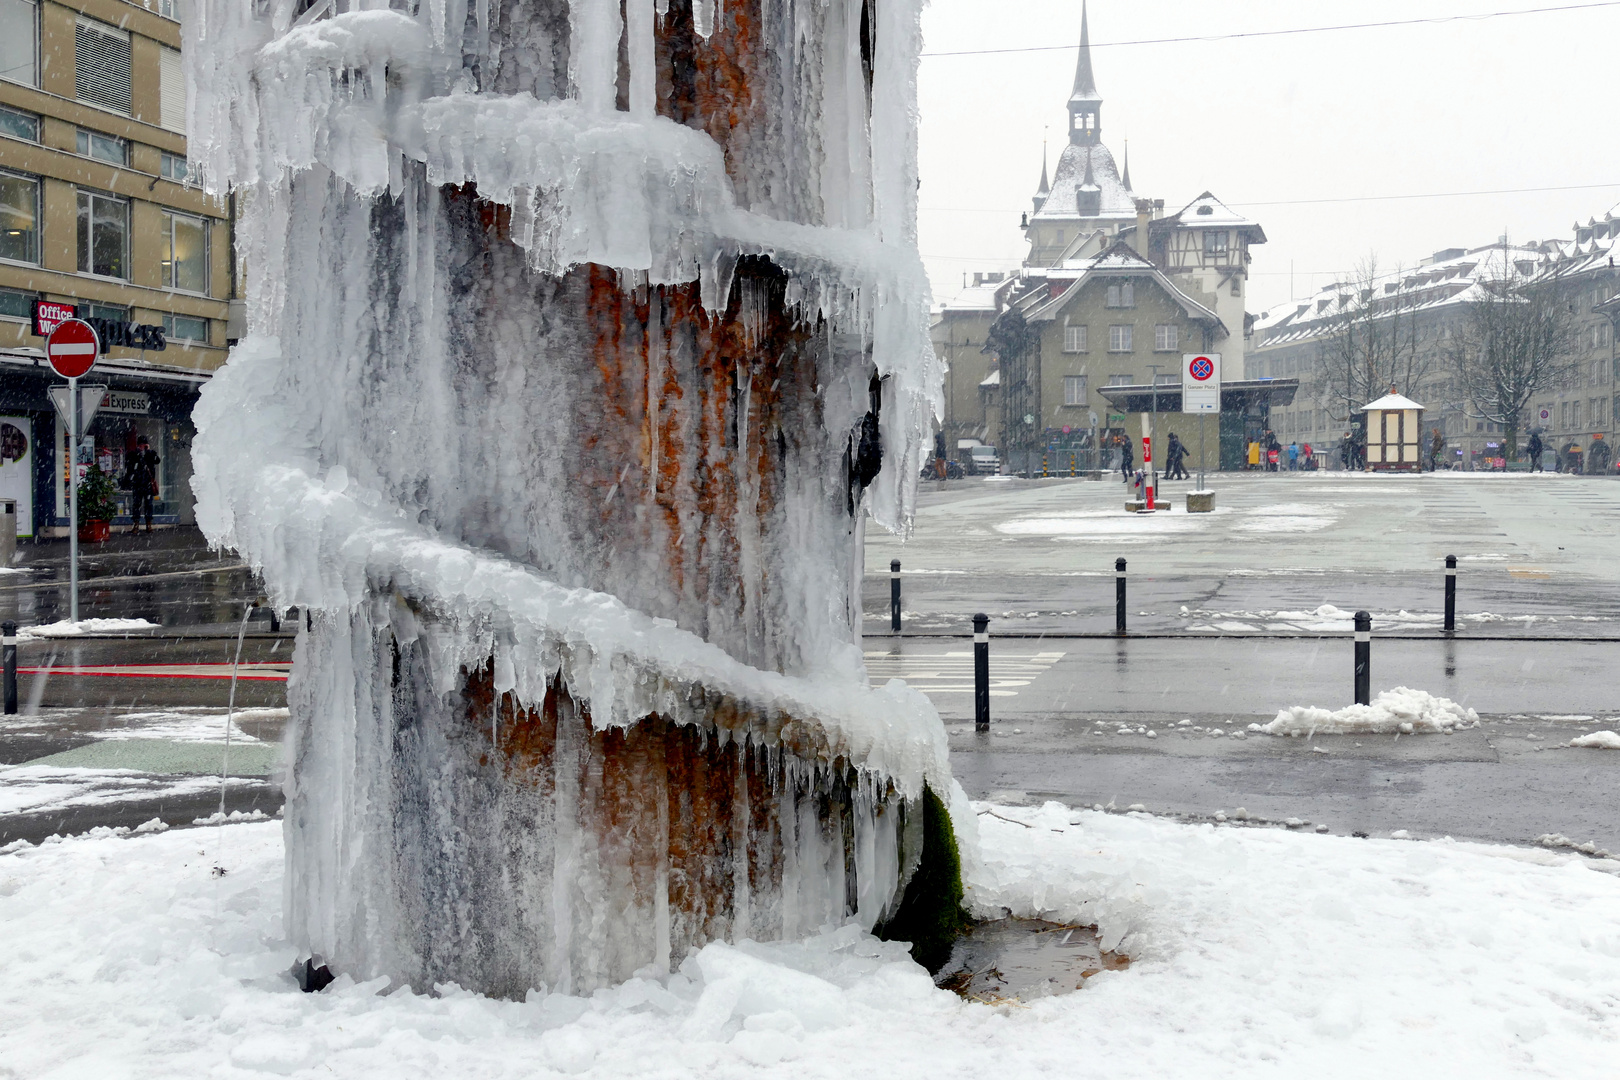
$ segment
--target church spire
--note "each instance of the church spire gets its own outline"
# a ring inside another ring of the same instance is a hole
[[[1043,196],[1049,194],[1050,188],[1048,177],[1047,154],[1047,144],[1043,138],[1043,161],[1040,185],[1038,193]]]
[[[1124,155],[1124,163],[1122,180],[1124,188],[1128,191],[1132,191],[1132,186],[1130,178],[1129,161],[1129,145],[1128,140],[1125,140]]]
[[[1091,61],[1087,6],[1083,0],[1082,13],[1082,26],[1080,48],[1072,99],[1093,100],[1098,98]]]
[[[1077,145],[1096,145],[1100,140],[1100,111],[1102,100],[1096,88],[1090,53],[1088,11],[1083,1],[1081,39],[1073,92],[1068,102],[1070,117],[1070,143]]]

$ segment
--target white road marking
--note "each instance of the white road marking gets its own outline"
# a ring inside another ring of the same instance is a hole
[[[975,690],[973,652],[966,650],[937,653],[918,653],[894,655],[886,651],[869,651],[864,654],[870,681],[879,686],[893,678],[903,679],[915,689],[929,694],[950,693],[972,694]],[[990,658],[990,694],[994,697],[1017,696],[1016,687],[1026,687],[1066,654],[1060,651],[1018,655],[999,652],[992,647]]]

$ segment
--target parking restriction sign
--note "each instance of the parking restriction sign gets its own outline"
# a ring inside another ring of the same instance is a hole
[[[1220,353],[1204,354],[1185,354],[1183,360],[1182,399],[1182,412],[1187,413],[1207,413],[1220,411]]]

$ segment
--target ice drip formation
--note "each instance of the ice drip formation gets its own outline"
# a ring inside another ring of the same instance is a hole
[[[293,667],[287,807],[287,933],[338,971],[518,996],[534,986],[580,994],[648,967],[665,971],[709,940],[792,937],[853,920],[870,929],[893,917],[918,870],[928,790],[950,799],[944,732],[927,699],[897,683],[869,690],[858,645],[862,521],[905,530],[941,377],[927,338],[928,290],[915,243],[915,77],[920,38],[916,0],[194,0],[184,28],[192,157],[206,187],[238,197],[250,330],[198,405],[194,487],[205,532],[259,566],[275,602],[311,611]]]

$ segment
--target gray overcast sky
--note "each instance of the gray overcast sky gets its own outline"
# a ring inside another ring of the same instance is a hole
[[[1248,307],[1256,313],[1290,300],[1290,261],[1294,296],[1305,297],[1375,252],[1382,267],[1413,263],[1440,248],[1488,245],[1505,231],[1515,240],[1567,237],[1573,221],[1600,217],[1620,200],[1615,84],[1620,72],[1620,7],[1246,40],[1104,47],[1104,43],[1541,8],[1578,0],[1364,0],[1356,4],[1259,0],[1093,0],[1090,27],[1105,141],[1120,160],[1128,137],[1133,185],[1140,196],[1164,199],[1171,213],[1206,189],[1262,223],[1270,242],[1255,251]],[[1050,139],[1052,163],[1061,149],[1077,51],[924,57],[920,79],[921,137],[920,245],[939,301],[960,291],[963,272],[1015,268],[1026,249],[1017,223],[1038,184],[1043,133]],[[1080,0],[932,0],[924,16],[925,52],[1078,44]],[[1602,184],[1585,190],[1309,205],[1251,205],[1281,201]]]

